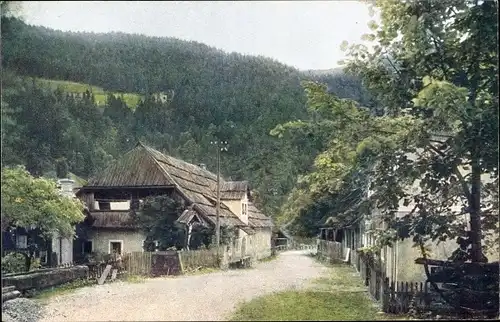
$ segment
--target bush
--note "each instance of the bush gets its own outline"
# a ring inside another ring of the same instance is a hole
[[[36,259],[32,259],[30,266],[30,271],[35,270],[37,270],[41,268],[41,262],[39,258],[34,258]]]
[[[2,268],[1,269],[2,274],[15,273],[25,272],[26,270],[26,258],[23,254],[19,253],[9,253],[1,259]]]

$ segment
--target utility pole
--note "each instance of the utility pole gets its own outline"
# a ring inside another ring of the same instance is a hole
[[[216,213],[216,226],[215,230],[216,238],[217,256],[219,259],[220,237],[220,151],[227,151],[227,147],[228,143],[227,141],[212,141],[211,144],[216,146],[217,156],[217,190]]]

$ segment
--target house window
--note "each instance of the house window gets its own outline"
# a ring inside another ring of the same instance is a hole
[[[121,240],[110,240],[109,243],[109,254],[113,254],[114,253],[118,254],[122,254],[123,248],[123,241]]]
[[[107,202],[99,201],[99,210],[111,210],[111,207],[110,202]]]
[[[16,238],[16,248],[21,249],[26,249],[27,247],[27,236],[25,235],[17,235]]]
[[[247,212],[248,208],[247,210],[248,204],[245,202],[243,202],[242,205],[242,215],[243,217],[247,216]]]
[[[92,253],[93,249],[93,242],[91,241],[84,241],[82,244],[82,254],[88,254]]]
[[[129,200],[125,201],[117,202],[111,202],[110,205],[110,210],[130,210],[131,208],[131,201]]]

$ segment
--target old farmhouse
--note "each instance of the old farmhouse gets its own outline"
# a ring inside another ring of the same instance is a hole
[[[184,202],[184,211],[178,214],[177,222],[183,225],[189,234],[195,223],[208,227],[216,227],[217,175],[203,168],[166,155],[139,142],[135,147],[101,173],[93,178],[77,192],[77,196],[82,199],[87,207],[91,224],[86,236],[78,241],[82,255],[95,252],[108,254],[144,251],[146,237],[143,232],[134,225],[131,216],[133,210],[137,210],[141,202],[148,196],[163,195],[176,196]],[[248,182],[226,181],[220,178],[220,224],[234,230],[233,240],[227,248],[231,248],[231,254],[236,257],[251,256],[257,259],[271,256],[272,220],[260,212],[253,203]]]
[[[389,225],[383,219],[381,210],[374,207],[370,208],[370,213],[368,217],[359,207],[368,199],[363,199],[356,205],[352,207],[356,212],[351,211],[329,218],[321,230],[320,239],[342,243],[342,251],[347,260],[352,260],[352,255],[358,248],[375,246],[377,237],[375,232],[389,230]],[[412,281],[419,282],[427,280],[427,276],[420,261],[414,261],[422,256],[419,248],[414,246],[413,240],[409,238],[402,240],[398,240],[391,246],[385,246],[380,250],[379,259],[385,276],[396,282],[401,281]],[[458,247],[456,239],[449,239],[445,241],[428,241],[425,245],[431,249],[430,259],[447,260]],[[470,218],[467,213],[461,214],[463,206],[459,200],[449,209],[459,215],[454,220],[454,225],[463,227],[466,231],[470,229]],[[400,199],[398,210],[395,215],[396,218],[402,218],[406,215],[411,213],[415,206],[414,202],[406,204]],[[499,260],[498,250],[489,248],[485,254],[491,263]],[[420,191],[420,180],[416,180],[406,189],[413,192]],[[493,182],[488,174],[482,174],[480,180],[484,183]],[[464,168],[458,168],[465,178],[469,171]],[[367,198],[373,192],[366,185]],[[416,159],[416,154],[407,154],[409,159]],[[336,220],[338,216],[342,220]]]

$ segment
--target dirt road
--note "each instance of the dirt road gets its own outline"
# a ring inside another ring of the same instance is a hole
[[[272,292],[306,287],[311,279],[321,277],[328,269],[310,258],[307,251],[292,251],[281,254],[277,260],[257,264],[254,269],[224,271],[204,275],[149,279],[142,283],[129,283],[119,282],[97,286],[82,288],[73,293],[54,297],[49,300],[43,321],[125,321],[206,320],[226,320],[240,302]]]

